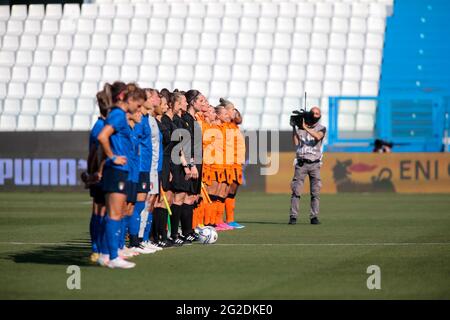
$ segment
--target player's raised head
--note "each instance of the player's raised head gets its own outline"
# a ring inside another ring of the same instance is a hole
[[[196,112],[206,112],[209,106],[209,104],[207,98],[199,91],[194,89],[190,89],[192,90],[187,91],[185,95],[189,107],[193,107]]]
[[[219,105],[215,107],[216,114],[218,119],[223,123],[227,123],[231,122],[231,118],[230,114],[226,108],[220,105]]]

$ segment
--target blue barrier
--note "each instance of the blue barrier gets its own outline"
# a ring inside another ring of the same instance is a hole
[[[393,16],[387,17],[379,93],[377,97],[329,97],[329,130],[327,151],[371,152],[374,139],[378,138],[394,143],[393,152],[437,152],[449,150],[450,112],[450,33],[447,25],[450,20],[450,0],[398,0],[394,2]],[[369,136],[361,136],[360,130],[342,130],[339,126],[339,114],[345,114],[348,103],[342,101],[352,101],[374,100],[377,104],[374,127]]]

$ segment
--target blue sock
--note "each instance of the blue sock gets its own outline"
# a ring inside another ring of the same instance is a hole
[[[100,253],[109,255],[110,254],[109,250],[108,245],[106,234],[106,230],[107,214],[105,216],[101,218],[101,221],[99,231],[99,237],[98,235],[99,243]]]
[[[99,215],[96,215],[96,228],[94,242],[97,248],[97,253],[100,253],[101,249],[101,232],[103,220],[103,217]]]
[[[121,235],[121,220],[117,221],[113,220],[108,217],[106,219],[106,236],[109,250],[110,254],[110,259],[112,260],[118,257],[118,253],[119,239]]]
[[[127,223],[128,217],[127,215],[120,220],[121,226],[120,224],[120,228],[121,232],[119,240],[119,249],[123,249],[125,245],[126,239],[126,233],[128,221]]]
[[[143,241],[149,241],[150,239],[150,235],[153,218],[153,216],[151,212],[149,212],[148,215],[147,221],[145,226],[143,238]]]
[[[130,235],[137,236],[138,236],[140,226],[141,218],[140,214],[141,212],[145,207],[145,202],[143,201],[139,201],[135,204],[132,216],[130,217],[129,218],[128,224],[129,230]]]
[[[90,233],[91,242],[92,252],[97,253],[99,252],[96,240],[97,239],[98,229],[98,222],[97,215],[94,213],[91,214],[91,215],[89,227]]]

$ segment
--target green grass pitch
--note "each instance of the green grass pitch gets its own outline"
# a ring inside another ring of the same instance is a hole
[[[309,225],[308,214],[309,199],[302,202],[302,214],[297,225],[288,225],[289,196],[242,192],[238,195],[236,213],[237,221],[245,225],[246,229],[221,232],[217,243],[213,245],[194,244],[180,248],[172,248],[150,255],[135,257],[136,268],[129,270],[111,270],[89,264],[88,225],[91,210],[87,193],[7,193],[0,193],[0,299],[257,299],[450,299],[450,197],[446,195],[347,194],[339,195],[323,195],[321,202],[321,225]],[[66,283],[68,276],[66,270],[69,265],[78,265],[81,269],[81,290],[67,290]],[[369,265],[378,265],[381,269],[381,290],[369,290],[365,284],[369,276],[366,272]]]

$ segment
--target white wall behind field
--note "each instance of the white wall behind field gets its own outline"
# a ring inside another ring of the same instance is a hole
[[[219,97],[229,97],[244,114],[243,129],[261,129],[288,130],[290,112],[303,104],[302,98],[304,90],[308,92],[307,106],[320,105],[323,110],[323,123],[328,122],[328,96],[340,96],[377,95],[384,39],[385,21],[392,1],[243,1],[185,1],[101,0],[91,4],[46,5],[14,6],[0,6],[0,131],[51,130],[88,130],[96,117],[95,93],[108,81],[136,81],[143,87],[191,89],[196,87],[216,105]],[[357,105],[344,111],[339,117],[348,131],[373,128],[375,108],[360,110]]]

